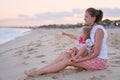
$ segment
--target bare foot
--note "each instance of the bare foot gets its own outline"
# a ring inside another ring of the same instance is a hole
[[[37,71],[35,70],[28,70],[30,71],[26,71],[23,73],[29,77],[34,77],[39,75]]]
[[[42,71],[38,70],[28,70],[30,71],[26,71],[23,73],[29,77],[35,77],[43,74]]]

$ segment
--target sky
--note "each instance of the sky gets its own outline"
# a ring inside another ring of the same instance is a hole
[[[56,24],[74,24],[82,22],[84,22],[84,13],[87,8],[92,7],[97,9],[101,9],[102,10],[104,14],[104,19],[108,18],[106,19],[115,20],[120,19],[120,0],[0,0],[0,26],[37,26],[41,25]]]

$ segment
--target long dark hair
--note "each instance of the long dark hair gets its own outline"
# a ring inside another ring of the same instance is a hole
[[[98,10],[94,8],[89,8],[86,10],[91,16],[92,17],[96,17],[95,21],[94,22],[98,24],[100,24],[102,22],[103,14],[102,10]]]

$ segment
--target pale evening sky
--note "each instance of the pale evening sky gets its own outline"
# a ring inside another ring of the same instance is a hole
[[[103,10],[104,14],[104,20],[105,18],[114,19],[120,19],[120,0],[0,0],[0,26],[34,26],[46,24],[64,24],[75,23],[84,22],[84,13],[85,9],[89,8],[90,7],[94,7],[94,8]]]

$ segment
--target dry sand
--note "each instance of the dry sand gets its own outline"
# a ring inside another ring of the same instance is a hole
[[[108,68],[104,70],[94,71],[84,71],[86,70],[81,71],[77,70],[72,67],[69,67],[65,69],[65,70],[58,73],[54,73],[32,78],[27,77],[24,75],[24,71],[33,68],[40,68],[46,65],[57,57],[60,53],[65,51],[77,44],[77,41],[71,39],[67,37],[61,35],[61,31],[64,31],[76,34],[77,35],[79,35],[79,30],[77,29],[39,29],[31,31],[31,33],[17,38],[2,45],[0,45],[0,80],[120,80],[120,36],[119,38],[120,33],[120,29],[115,29],[107,30],[108,32],[108,49],[109,59]]]

